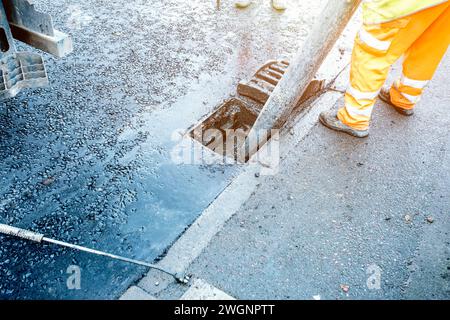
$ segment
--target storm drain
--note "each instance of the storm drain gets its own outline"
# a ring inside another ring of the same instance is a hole
[[[268,141],[259,142],[250,155],[243,147],[246,138],[257,119],[259,114],[275,88],[289,67],[289,62],[285,60],[270,60],[263,65],[254,75],[250,80],[240,82],[237,89],[237,96],[224,101],[215,110],[215,111],[190,131],[190,136],[207,148],[222,156],[229,158],[241,163],[247,162],[253,154],[261,149]],[[300,100],[299,105],[317,94],[324,89],[324,80],[313,80]]]
[[[249,81],[241,81],[238,86],[237,90],[240,95],[251,99],[256,102],[261,104],[265,104],[278,83],[279,82],[289,66],[289,62],[282,60],[272,60],[265,63],[255,74]]]

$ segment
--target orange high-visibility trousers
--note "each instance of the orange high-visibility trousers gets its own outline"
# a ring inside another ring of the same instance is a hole
[[[402,75],[393,85],[390,90],[391,101],[394,105],[406,109],[412,109],[418,101],[425,87],[435,72],[450,43],[450,1],[442,4],[390,22],[374,25],[364,24],[356,37],[352,57],[349,87],[345,95],[345,106],[338,111],[338,118],[345,124],[357,130],[368,130],[371,115],[376,99],[388,75],[391,66],[403,55],[405,56]]]

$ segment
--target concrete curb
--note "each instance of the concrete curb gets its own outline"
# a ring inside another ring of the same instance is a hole
[[[192,263],[208,245],[211,240],[223,227],[226,222],[232,217],[251,195],[257,187],[259,180],[255,174],[260,171],[258,166],[247,166],[205,210],[192,225],[172,246],[165,257],[157,265],[179,273],[184,273]],[[290,128],[289,134],[282,134],[280,140],[280,156],[282,160],[301,140],[305,138],[312,128],[316,125],[319,114],[324,111],[331,109],[342,95],[340,91],[344,90],[341,84],[346,83],[347,74],[344,72],[350,60],[351,50],[354,36],[359,25],[360,18],[357,16],[348,26],[339,40],[319,70],[318,78],[335,79],[334,83],[329,83],[332,90],[327,91],[309,106],[303,110],[296,119],[291,119],[285,127]],[[175,282],[172,278],[151,269],[146,276],[135,287],[131,287],[121,298],[133,298],[137,299],[153,297]]]

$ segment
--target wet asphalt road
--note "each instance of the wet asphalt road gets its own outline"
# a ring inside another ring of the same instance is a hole
[[[377,102],[374,112],[370,135],[367,139],[357,139],[342,133],[337,133],[317,124],[305,138],[297,144],[281,162],[279,174],[260,178],[260,183],[251,196],[213,239],[187,271],[238,299],[450,299],[450,116],[448,112],[450,105],[450,51],[436,74],[427,88],[414,116],[404,118],[383,102]],[[368,279],[378,280],[380,285],[368,286]],[[183,293],[172,290],[172,297]],[[373,278],[375,269],[380,272]]]
[[[176,128],[186,129],[226,98],[235,93],[237,81],[248,76],[262,63],[271,58],[292,54],[306,34],[318,10],[316,3],[305,16],[303,7],[280,14],[273,12],[268,2],[245,11],[236,10],[228,1],[216,8],[216,1],[184,1],[178,0],[156,1],[133,0],[125,2],[118,0],[73,1],[35,0],[38,9],[52,14],[57,28],[73,35],[75,52],[61,60],[45,55],[51,86],[47,88],[24,92],[0,105],[0,222],[41,232],[50,237],[131,257],[151,261],[163,254],[166,249],[229,182],[239,169],[234,167],[178,165],[171,161],[170,153],[175,143],[171,138]],[[146,269],[52,246],[38,245],[0,235],[0,299],[42,299],[115,298],[144,273]],[[82,269],[81,290],[67,290],[67,269],[72,264]],[[24,45],[18,44],[19,50],[31,50]]]

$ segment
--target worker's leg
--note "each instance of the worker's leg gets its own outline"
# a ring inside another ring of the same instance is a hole
[[[390,91],[391,101],[394,105],[406,109],[412,109],[419,100],[427,83],[431,80],[436,70],[450,43],[450,5],[414,43],[409,49],[405,56],[403,67],[403,73],[400,79],[395,82]]]
[[[386,79],[391,66],[396,60],[404,54],[427,29],[448,7],[448,2],[447,3],[422,11],[413,15],[390,22],[379,25],[363,25],[356,39],[352,57],[350,80],[350,84],[345,97],[345,107],[340,109],[337,116],[340,121],[351,128],[359,130],[364,130],[368,129],[371,115],[374,104],[380,90]]]

